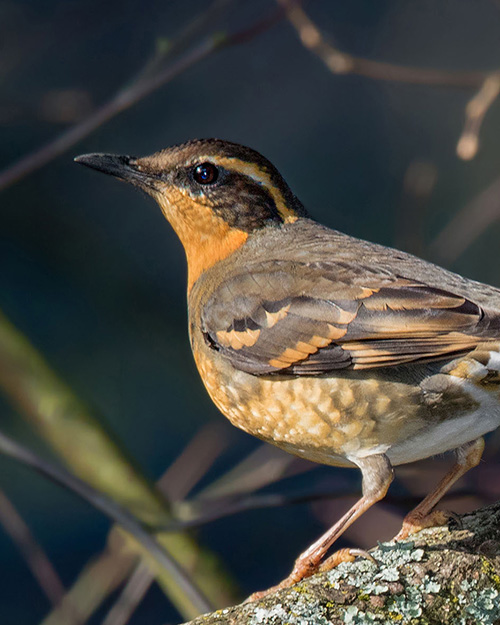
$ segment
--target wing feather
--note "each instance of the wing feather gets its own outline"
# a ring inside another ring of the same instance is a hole
[[[247,273],[234,276],[222,285],[205,304],[202,316],[202,328],[212,345],[237,368],[256,375],[283,373],[298,375],[320,375],[343,368],[355,369],[393,366],[407,363],[455,357],[472,349],[482,341],[498,338],[500,321],[497,315],[494,320],[478,305],[465,297],[384,271],[377,272],[372,267],[363,271],[360,265],[274,261],[249,268]]]

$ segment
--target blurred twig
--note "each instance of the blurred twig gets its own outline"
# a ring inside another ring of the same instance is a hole
[[[208,424],[199,431],[183,450],[179,456],[164,473],[157,483],[158,488],[168,496],[169,500],[174,501],[183,499],[196,484],[206,473],[211,465],[228,445],[227,429],[219,424]],[[139,604],[154,580],[154,574],[144,563],[140,562],[132,573],[117,600],[110,610],[102,625],[121,625],[127,622]]]
[[[28,566],[39,585],[49,600],[54,606],[60,603],[65,594],[65,589],[61,580],[44,551],[35,539],[26,523],[2,490],[0,490],[0,522],[6,532],[21,552]],[[73,622],[74,618],[67,622]]]
[[[154,576],[145,564],[141,562],[136,567],[115,603],[109,611],[101,625],[125,625],[144,597],[154,579]]]
[[[37,454],[19,444],[0,432],[0,451],[21,463],[34,469],[38,472],[56,483],[77,494],[118,524],[135,538],[144,548],[148,555],[152,557],[158,565],[170,573],[182,591],[185,597],[199,613],[209,611],[211,607],[208,601],[186,573],[158,541],[155,537],[148,533],[132,514],[108,497],[99,492],[61,467],[58,467],[42,458]]]
[[[68,625],[67,612],[75,612],[80,623],[85,623],[88,619],[108,596],[119,587],[128,576],[139,559],[137,554],[127,548],[124,532],[118,531],[118,526],[114,526],[109,535],[106,548],[98,557],[93,559],[79,573],[78,578],[65,596],[61,604],[47,615],[41,625]]]
[[[228,445],[228,430],[218,423],[205,425],[193,438],[157,482],[158,488],[168,496],[169,500],[174,501],[183,499],[196,484],[206,473],[211,465]],[[141,562],[135,568],[115,603],[110,610],[102,625],[121,625],[127,622],[154,581],[154,573]]]
[[[246,496],[222,499],[209,502],[195,500],[183,502],[176,508],[179,514],[179,520],[171,522],[163,529],[167,531],[174,531],[181,529],[200,527],[216,520],[251,510],[266,509],[299,505],[306,503],[328,500],[340,501],[344,499],[359,498],[359,490],[354,489],[343,492],[335,491],[316,492],[304,494],[282,494],[278,493]],[[387,494],[382,503],[410,510],[422,500],[423,496],[411,494],[407,495],[397,495]],[[473,496],[482,498],[485,503],[490,502],[490,498],[485,494],[473,489],[462,488],[444,496],[442,501],[449,499],[459,499]]]
[[[309,470],[317,465],[303,461],[288,453],[267,444],[262,444],[234,467],[201,491],[197,496],[197,500],[229,497],[254,491],[292,474]],[[291,467],[296,467],[294,471]]]
[[[210,423],[201,429],[188,444],[176,460],[171,464],[157,483],[158,488],[167,495],[170,501],[183,500],[192,489],[207,472],[213,463],[227,447],[229,443],[228,430],[224,424],[216,423]]]
[[[334,74],[357,74],[371,79],[433,86],[472,89],[481,87],[491,73],[471,71],[467,72],[438,70],[430,68],[408,67],[385,62],[377,61],[355,56],[343,51],[327,42],[316,25],[303,10],[298,0],[278,0],[279,4],[285,8],[288,19],[296,30],[303,45],[319,57]]]
[[[500,218],[500,176],[488,187],[459,211],[428,246],[431,257],[442,263],[451,264],[458,258],[491,226]]]
[[[494,73],[486,78],[478,93],[470,100],[466,107],[466,120],[463,132],[458,142],[456,150],[459,157],[464,160],[470,160],[476,156],[479,145],[479,132],[486,113],[496,100],[500,92],[500,74]]]
[[[125,617],[125,612],[133,613],[141,591],[145,593],[155,576],[151,570],[145,573],[143,563],[137,564],[130,560],[124,560],[124,551],[117,542],[121,542],[121,535],[112,530],[106,550],[87,566],[85,570],[81,573],[66,597],[67,602],[78,601],[78,614],[86,621],[112,590],[129,578],[115,605],[109,612],[109,618],[119,620]],[[205,468],[218,456],[227,443],[227,433],[217,425],[210,424],[199,431],[157,483],[160,490],[172,498],[185,496],[202,475],[194,471],[187,471],[187,480],[183,472],[187,463],[193,460],[192,455],[194,450],[200,451],[199,444],[204,442],[203,455]],[[41,625],[66,625],[61,610],[55,609]],[[100,572],[106,568],[110,569],[103,576]],[[109,578],[113,582],[111,586],[108,582]]]
[[[229,6],[238,3],[234,0],[214,0],[205,11],[197,15],[171,39],[160,38],[156,43],[156,50],[152,57],[145,63],[136,76],[129,81],[129,86],[139,82],[158,72],[172,58],[186,51],[189,47],[197,38],[202,37],[207,30],[215,25],[215,23]]]
[[[142,523],[154,527],[166,524],[172,519],[168,504],[155,487],[149,483],[134,464],[110,436],[103,426],[61,381],[24,337],[0,313],[0,386],[10,400],[71,469],[73,473],[95,489],[117,502]],[[192,538],[184,533],[162,534],[157,537],[165,549],[192,574],[195,581],[217,606],[231,600],[227,582],[213,556],[207,558]],[[197,611],[174,577],[165,571],[156,571],[158,581],[181,612],[189,617]],[[137,551],[138,546],[134,544],[129,547]]]
[[[450,71],[437,69],[403,66],[387,62],[377,61],[355,56],[339,49],[326,40],[317,26],[304,11],[299,0],[277,0],[285,9],[290,22],[296,30],[303,45],[320,58],[329,70],[335,74],[354,74],[380,81],[388,81],[419,85],[468,89],[480,89],[467,106],[465,127],[457,146],[457,154],[461,159],[470,160],[476,155],[478,147],[478,135],[484,116],[498,96],[500,89],[500,78],[498,72],[472,71]]]
[[[395,247],[419,256],[424,255],[424,224],[429,199],[436,185],[438,174],[437,168],[432,162],[423,160],[413,160],[409,165],[404,176],[401,200],[395,216],[394,239]]]
[[[27,155],[0,172],[0,190],[6,188],[30,173],[40,168],[67,150],[109,120],[138,102],[194,65],[224,48],[246,43],[271,27],[283,18],[283,10],[275,10],[262,19],[257,21],[249,27],[228,34],[217,33],[198,44],[164,68],[164,58],[160,70],[150,73],[149,61],[144,74],[140,72],[137,78],[118,91],[109,101],[100,107],[89,116],[41,148]]]

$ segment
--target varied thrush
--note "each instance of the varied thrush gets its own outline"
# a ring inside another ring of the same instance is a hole
[[[356,466],[362,471],[363,495],[349,511],[297,559],[292,573],[277,587],[286,587],[317,570],[328,548],[362,513],[384,497],[393,478],[393,467],[454,449],[457,453],[456,464],[437,486],[406,518],[398,538],[443,519],[433,509],[445,492],[481,458],[484,445],[482,436],[500,426],[500,290],[465,278],[402,252],[351,237],[314,222],[270,161],[252,149],[217,139],[191,141],[142,158],[101,154],[79,155],[78,162],[133,184],[154,197],[183,244],[188,262],[189,335],[196,364],[212,400],[234,425],[297,456],[332,466]]]

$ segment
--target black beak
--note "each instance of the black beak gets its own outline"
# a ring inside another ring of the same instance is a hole
[[[144,173],[136,164],[137,159],[135,157],[118,155],[95,153],[77,156],[73,161],[82,164],[90,168],[116,177],[126,182],[142,187],[151,187],[154,179],[151,175]]]

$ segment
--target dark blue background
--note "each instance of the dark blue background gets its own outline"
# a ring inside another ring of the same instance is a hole
[[[383,244],[394,244],[400,215],[412,205],[402,188],[405,173],[414,161],[428,161],[437,173],[437,182],[423,214],[423,252],[450,218],[499,174],[500,106],[494,106],[487,116],[481,136],[481,151],[472,162],[462,162],[454,154],[471,91],[379,82],[355,76],[332,76],[319,60],[302,47],[291,25],[284,21],[244,46],[225,48],[100,128],[71,151],[2,193],[0,208],[0,306],[85,401],[96,406],[150,476],[157,478],[204,423],[223,420],[204,392],[192,360],[187,339],[185,300],[185,265],[181,246],[154,203],[112,179],[92,174],[71,162],[78,153],[98,151],[142,155],[190,138],[215,136],[250,145],[272,159],[314,217],[330,226]],[[56,136],[66,127],[49,106],[60,89],[80,90],[94,107],[105,101],[140,69],[160,38],[172,36],[208,3],[195,0],[98,1],[0,1],[0,168]],[[496,69],[500,61],[500,4],[491,0],[421,0],[362,0],[323,2],[312,0],[305,7],[336,45],[354,54],[401,64],[450,69]],[[205,526],[198,539],[219,553],[245,594],[277,581],[288,570],[296,554],[323,529],[325,520],[307,506],[250,512]],[[82,567],[104,544],[109,522],[90,507],[29,472],[0,457],[0,481],[69,585]],[[10,541],[0,532],[0,607],[2,623],[36,623],[49,607]],[[500,227],[497,222],[454,263],[453,269],[477,279],[500,286],[499,259]],[[275,7],[272,1],[239,1],[216,29],[239,29]],[[179,618],[157,590],[151,592],[131,623],[160,623]],[[206,479],[210,481],[258,444],[243,433],[234,432],[232,446]],[[303,489],[315,480],[342,484],[359,479],[355,472],[321,469],[282,488]],[[37,442],[4,400],[0,399],[1,418],[6,429],[31,444]]]

